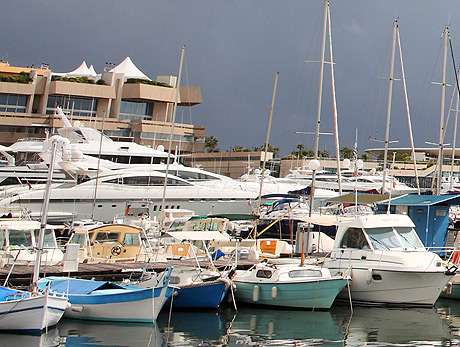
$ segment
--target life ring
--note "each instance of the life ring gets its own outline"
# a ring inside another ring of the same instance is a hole
[[[460,264],[460,247],[458,247],[454,249],[454,251],[453,255],[451,259],[451,262],[455,264]]]

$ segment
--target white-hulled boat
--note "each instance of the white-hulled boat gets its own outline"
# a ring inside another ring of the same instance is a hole
[[[405,306],[433,306],[444,287],[453,276],[446,268],[440,256],[426,250],[415,231],[413,221],[406,215],[382,214],[359,216],[350,221],[342,221],[339,225],[333,248],[330,257],[326,259],[325,264],[333,274],[343,274],[347,273],[351,275],[351,298],[355,303],[366,304]],[[348,291],[342,291],[337,298],[348,299]]]
[[[233,280],[236,286],[235,297],[237,301],[249,304],[276,306],[280,307],[329,309],[339,293],[346,286],[346,279],[342,276],[332,276],[328,268],[312,264],[301,265],[299,259],[293,261],[292,259],[278,259],[260,263],[248,270],[238,270]]]
[[[55,215],[55,219],[61,213],[63,220],[69,220],[69,213],[76,219],[85,219],[91,217],[96,220],[109,221],[116,215],[124,214],[126,210],[126,201],[144,201],[149,200],[152,209],[150,216],[157,215],[161,209],[164,187],[165,173],[146,169],[142,170],[138,168],[134,169],[119,170],[114,174],[93,179],[79,184],[65,183],[54,187],[50,193],[49,212]],[[250,201],[257,199],[257,193],[230,188],[207,187],[190,182],[169,174],[168,176],[165,200],[167,204],[164,208],[185,209],[193,210],[198,214],[219,213],[251,213]],[[0,201],[0,210],[6,213],[17,210],[21,207],[33,213],[40,212],[44,194],[43,190],[37,189],[28,192],[24,192]]]
[[[34,294],[30,292],[21,291],[0,286],[0,331],[12,331],[34,333],[39,334],[49,327],[55,326],[64,314],[65,309],[69,306],[67,297],[51,295],[46,290],[45,294]]]

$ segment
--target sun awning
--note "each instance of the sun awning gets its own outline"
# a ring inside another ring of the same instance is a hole
[[[166,234],[178,240],[182,241],[186,240],[195,241],[199,240],[210,241],[214,240],[215,241],[228,241],[229,238],[217,231],[206,231],[202,232],[198,231],[185,232],[177,231],[172,232],[167,232]]]

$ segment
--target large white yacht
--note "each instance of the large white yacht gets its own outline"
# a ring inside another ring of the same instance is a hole
[[[440,256],[426,250],[414,229],[415,225],[407,215],[391,214],[359,216],[352,220],[340,222],[330,257],[326,259],[325,264],[333,273],[351,274],[350,294],[352,299],[355,303],[370,305],[423,306],[433,306],[444,287],[454,274],[447,270]],[[349,300],[348,290],[344,290],[339,294],[338,298]]]
[[[126,209],[126,201],[149,201],[152,209],[149,213],[153,216],[157,214],[162,206],[164,187],[165,174],[157,171],[134,169],[120,169],[116,173],[88,180],[78,184],[73,182],[60,184],[52,188],[50,195],[49,212],[53,217],[55,221],[59,220],[59,214],[63,220],[93,218],[97,220],[108,221],[113,220],[114,216],[123,214]],[[257,200],[257,193],[240,189],[209,187],[192,183],[175,176],[168,174],[164,208],[187,209],[193,210],[197,214],[220,213],[252,213],[251,200]],[[6,213],[14,213],[19,210],[27,210],[32,216],[40,214],[44,193],[44,189],[35,189],[0,200],[0,210]]]

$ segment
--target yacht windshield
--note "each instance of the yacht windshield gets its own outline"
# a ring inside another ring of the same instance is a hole
[[[365,229],[365,233],[366,232],[371,242],[374,249],[378,250],[396,248],[401,248],[402,246],[398,238],[394,232],[393,228],[389,227],[381,227],[375,228]]]
[[[404,247],[409,248],[424,248],[424,246],[418,237],[416,233],[413,228],[409,227],[398,227],[394,229],[399,235],[402,243]]]

